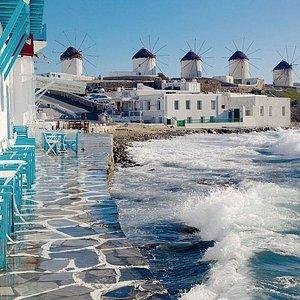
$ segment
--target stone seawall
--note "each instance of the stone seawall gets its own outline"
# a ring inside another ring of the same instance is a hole
[[[116,128],[116,130],[112,132],[113,138],[113,153],[114,163],[123,167],[128,167],[137,165],[132,158],[129,153],[128,148],[132,146],[132,142],[142,142],[150,140],[164,139],[168,139],[189,134],[201,133],[222,134],[245,133],[256,131],[261,131],[276,130],[273,128],[268,127],[262,128],[218,128],[214,129],[208,128],[199,128],[195,129],[177,128],[178,127],[172,128],[167,126],[161,125],[128,125],[122,127]]]

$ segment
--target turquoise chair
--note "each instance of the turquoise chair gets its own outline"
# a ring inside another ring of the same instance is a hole
[[[28,127],[24,125],[15,125],[13,128],[13,132],[17,134],[19,136],[29,137],[28,136]]]
[[[35,145],[35,138],[17,137],[15,144],[5,149],[3,153],[6,157],[2,155],[2,157],[0,154],[0,160],[3,159],[26,160],[27,164],[27,170],[26,175],[28,188],[30,188],[34,181],[35,177],[36,170]]]
[[[20,170],[22,174],[26,179],[27,188],[31,188],[32,185],[34,181],[34,160],[35,158],[31,152],[27,152],[22,150],[14,149],[15,150],[9,149],[10,150],[6,150],[0,154],[0,169],[6,169],[10,170],[11,168]]]
[[[50,154],[51,153],[55,155],[58,155],[60,146],[60,141],[58,137],[55,132],[43,132],[43,149],[45,150],[46,154]]]
[[[73,150],[76,154],[78,154],[79,140],[79,132],[77,131],[74,137],[74,139],[69,139],[65,138],[64,142],[65,146],[65,149],[69,149]]]
[[[7,213],[6,232],[8,236],[13,232],[14,232],[14,217],[15,213],[19,215],[19,210],[18,205],[20,208],[20,203],[22,199],[22,195],[21,193],[19,179],[21,179],[16,177],[18,176],[14,176],[13,171],[8,176],[8,171],[4,172],[0,170],[0,186],[5,187],[6,191],[10,192],[12,196],[7,203]],[[7,175],[3,174],[7,172]]]
[[[11,189],[9,186],[5,185],[0,185],[0,269],[4,269],[6,266],[7,243],[7,238],[9,230],[9,228],[11,225],[12,220],[10,220],[9,207],[9,203],[11,203],[12,195]]]

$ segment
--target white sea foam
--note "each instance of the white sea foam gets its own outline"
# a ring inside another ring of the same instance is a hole
[[[289,196],[290,200],[296,202],[299,194],[296,190],[282,188],[274,184],[248,182],[238,189],[230,187],[225,189],[217,189],[204,197],[192,197],[187,200],[183,209],[179,206],[180,216],[187,224],[199,228],[201,237],[205,240],[216,240],[215,245],[207,250],[203,258],[204,261],[210,261],[214,263],[206,282],[192,289],[181,297],[184,299],[218,299],[224,298],[233,299],[240,299],[247,296],[253,285],[247,269],[247,262],[249,258],[256,251],[267,249],[281,254],[300,255],[300,241],[298,236],[290,234],[283,234],[279,231],[287,227],[287,220],[291,220],[293,213],[289,210],[277,205],[285,203],[285,196]]]
[[[271,152],[275,154],[279,154],[292,157],[300,157],[300,129],[296,130],[291,129],[287,130],[280,130],[279,133],[279,138],[270,148]]]
[[[279,183],[268,183],[273,172],[274,164],[253,163],[253,159],[258,161],[269,157],[261,154],[259,150],[267,150],[271,156],[300,157],[300,129],[260,133],[220,135],[198,134],[176,138],[171,140],[136,143],[130,151],[133,157],[143,166],[121,170],[119,174],[118,191],[125,199],[132,198],[132,190],[138,191],[139,197],[144,199],[142,204],[137,203],[130,206],[120,207],[120,217],[134,228],[145,222],[155,222],[155,219],[167,219],[174,216],[189,225],[199,228],[202,240],[215,240],[215,245],[206,251],[202,260],[212,262],[212,267],[205,281],[183,294],[181,299],[244,299],[251,297],[255,284],[248,269],[249,259],[257,252],[265,249],[285,255],[300,255],[300,245],[299,236],[282,231],[292,231],[300,215],[291,208],[299,204],[299,191],[294,183],[282,185]],[[276,165],[276,170],[286,171],[286,166]],[[201,178],[212,179],[212,184],[206,181],[202,183]],[[232,180],[237,183],[228,187]],[[178,190],[168,191],[177,186]]]

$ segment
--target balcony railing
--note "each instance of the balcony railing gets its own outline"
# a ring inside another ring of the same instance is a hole
[[[188,124],[195,123],[228,123],[239,122],[243,122],[243,118],[202,118],[200,119],[187,119],[184,121]]]

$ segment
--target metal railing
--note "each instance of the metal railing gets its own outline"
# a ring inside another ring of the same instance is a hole
[[[29,35],[30,27],[29,17],[30,13],[28,4],[22,0],[20,0],[12,14],[5,28],[3,33],[0,37],[0,75],[1,73],[5,80],[24,45]]]
[[[210,118],[192,119],[187,119],[184,121],[188,124],[201,123],[228,123],[239,122],[243,122],[243,118],[217,118],[213,117],[215,118]]]

